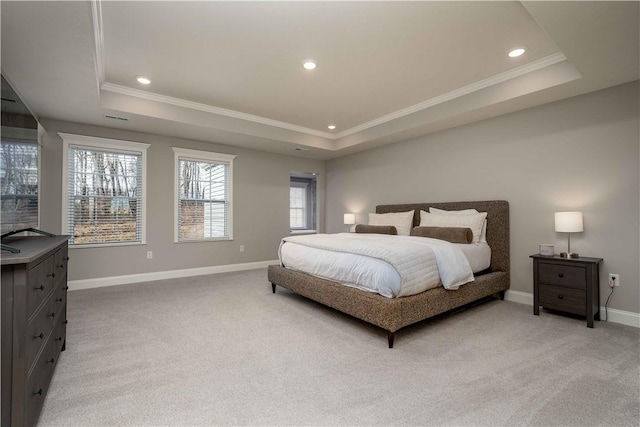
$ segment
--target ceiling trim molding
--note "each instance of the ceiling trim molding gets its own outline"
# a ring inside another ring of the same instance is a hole
[[[332,134],[301,126],[236,111],[213,106],[141,90],[106,82],[102,84],[101,89],[107,91],[171,105],[223,116],[247,121],[311,135],[333,140],[337,137]]]
[[[556,53],[524,65],[473,83],[455,90],[446,93],[423,102],[394,112],[346,130],[335,135],[337,139],[345,137],[391,121],[461,97],[524,75],[550,66],[568,59],[561,51]]]
[[[101,0],[94,0],[90,1],[91,7],[92,23],[95,49],[94,50],[94,66],[96,75],[98,95],[101,88],[105,81],[105,62],[104,39],[102,15],[101,4]]]

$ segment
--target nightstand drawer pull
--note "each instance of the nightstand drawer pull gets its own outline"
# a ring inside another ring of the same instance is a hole
[[[561,300],[565,297],[561,294],[559,294],[558,297],[558,299],[562,299]]]
[[[564,276],[564,274],[563,273],[559,273],[558,276],[559,278],[563,278]]]

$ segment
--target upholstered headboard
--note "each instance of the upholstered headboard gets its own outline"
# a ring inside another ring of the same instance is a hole
[[[509,241],[510,237],[509,228],[509,202],[501,200],[489,201],[453,202],[380,205],[376,207],[376,213],[404,212],[414,210],[414,218],[413,225],[416,226],[420,224],[420,210],[428,211],[430,207],[447,210],[452,210],[475,209],[481,212],[487,212],[487,230],[486,235],[488,244],[491,248],[491,271],[503,271],[509,274],[510,263],[509,254]]]

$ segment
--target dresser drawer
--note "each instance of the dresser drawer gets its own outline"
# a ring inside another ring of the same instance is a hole
[[[41,349],[45,344],[53,328],[54,323],[52,315],[52,302],[50,299],[41,309],[31,321],[28,325],[27,332],[27,338],[25,344],[26,347],[25,352],[27,370],[31,370],[33,362],[34,362]]]
[[[54,285],[53,264],[54,262],[53,255],[33,268],[29,270],[29,275],[26,292],[27,302],[27,317],[31,317],[42,302],[49,294],[53,289]]]
[[[582,315],[586,315],[586,293],[582,290],[556,286],[540,284],[539,287],[539,304],[547,308],[559,310],[575,314]]]
[[[66,326],[67,320],[66,322],[65,316],[61,316],[54,328],[53,333],[50,339],[52,340],[55,352],[59,357],[59,353],[61,352],[66,340]],[[64,307],[63,312],[64,314]]]
[[[584,267],[576,266],[572,266],[554,263],[546,263],[540,262],[538,269],[539,281],[542,283],[582,289],[586,289],[586,270]]]
[[[68,250],[66,246],[57,251],[54,255],[54,262],[55,284],[56,287],[63,282],[66,283],[66,279],[68,262]]]
[[[36,362],[36,364],[27,381],[27,385],[24,391],[25,393],[24,401],[25,405],[25,425],[30,426],[35,425],[41,410],[46,395],[57,357],[53,357],[54,349],[52,344],[49,340],[44,350]]]

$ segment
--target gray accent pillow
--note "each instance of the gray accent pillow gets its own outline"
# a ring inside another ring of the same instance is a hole
[[[382,234],[397,235],[397,230],[395,226],[381,225],[371,225],[357,224],[355,230],[356,233],[367,233]]]
[[[453,243],[463,243],[468,244],[473,242],[473,233],[470,228],[454,227],[441,227],[419,226],[413,228],[411,232],[411,236],[417,236],[433,238],[447,241]]]

